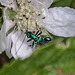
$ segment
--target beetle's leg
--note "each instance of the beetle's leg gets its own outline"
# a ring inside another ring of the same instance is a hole
[[[31,41],[33,39],[29,39],[27,42]]]
[[[37,35],[37,36],[43,33],[42,32],[42,31]]]
[[[33,40],[32,47],[33,49],[34,43],[34,42]]]
[[[38,30],[35,35],[37,35],[39,31],[40,30]]]
[[[34,40],[31,46],[30,44],[29,46],[33,48],[34,44]]]

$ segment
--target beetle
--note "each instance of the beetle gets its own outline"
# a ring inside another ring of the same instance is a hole
[[[26,30],[26,32],[25,33],[28,38],[30,38],[27,42],[31,41],[32,39],[33,41],[32,45],[30,45],[33,49],[34,44],[41,45],[45,44],[46,43],[47,43],[52,40],[51,37],[47,37],[43,38],[40,36],[38,35],[42,34],[42,30],[39,34],[39,30],[35,33],[37,34],[33,34],[33,33]]]

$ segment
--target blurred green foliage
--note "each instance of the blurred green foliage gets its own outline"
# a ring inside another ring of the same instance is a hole
[[[56,74],[63,75],[70,75],[75,74],[75,38],[68,38],[66,42],[66,44],[62,43],[62,40],[64,39],[59,39],[55,40],[52,42],[51,42],[48,44],[42,47],[37,49],[37,51],[35,51],[33,55],[27,59],[22,61],[23,60],[18,59],[20,60],[14,60],[9,64],[7,65],[3,68],[2,69],[0,72],[0,75],[13,75],[14,72],[14,75],[38,75],[36,74],[41,75],[58,75]]]
[[[0,3],[0,7],[3,7],[4,9],[5,6]]]
[[[54,0],[54,2],[60,1],[58,0]]]
[[[3,24],[3,9],[4,8],[0,7],[0,30]]]
[[[50,7],[50,8],[57,7],[63,7],[67,6],[70,7],[72,0],[57,0],[59,1],[55,1]]]
[[[75,0],[72,0],[70,7],[75,9]]]

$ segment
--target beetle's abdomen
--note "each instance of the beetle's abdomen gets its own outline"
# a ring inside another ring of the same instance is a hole
[[[47,41],[51,41],[51,37],[46,37],[45,36],[44,41],[49,42]]]
[[[34,43],[39,43],[43,41],[42,37],[38,37],[38,40]]]

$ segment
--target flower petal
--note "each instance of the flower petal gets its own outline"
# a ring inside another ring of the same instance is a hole
[[[5,30],[6,32],[6,28],[5,24],[6,24],[4,20],[5,18],[4,14],[3,16],[3,21],[4,21],[0,31],[0,53],[2,53],[6,48],[6,35]]]
[[[44,26],[46,26],[46,29],[51,33],[58,36],[70,37],[75,36],[75,9],[74,9],[67,7],[54,7],[56,8],[51,8],[49,9],[49,13],[45,13],[48,15],[47,17],[43,22]]]
[[[24,35],[24,34],[19,33],[21,32],[17,32],[13,34],[11,38],[12,40],[13,45],[11,51],[12,56],[13,56],[15,59],[20,58],[23,60],[23,59],[27,58],[32,55],[32,51],[33,52],[31,47],[29,47],[26,41],[26,39]],[[23,39],[25,38],[25,40]],[[23,41],[24,40],[24,43]]]
[[[43,3],[43,6],[44,4],[47,8],[50,7],[50,6],[53,2],[53,0],[36,0]]]
[[[12,32],[5,38],[7,39],[6,44],[7,42],[6,47],[6,51],[5,49],[6,54],[10,59],[12,56],[11,52],[10,52],[12,44],[11,41],[11,37],[13,34],[13,32]]]
[[[5,34],[5,30],[4,23],[3,23],[0,33],[0,53],[2,53],[6,48],[6,41]]]
[[[15,25],[16,22],[8,19],[7,20],[6,13],[7,8],[5,8],[4,11],[4,20],[6,29],[5,33],[6,32]]]
[[[5,29],[2,30],[5,31],[5,36],[6,34],[10,28],[11,28],[15,25],[15,21],[13,22],[12,20],[8,20],[6,17],[6,13],[5,13],[7,8],[5,8],[4,11],[4,19],[3,17],[4,20],[3,25]],[[6,42],[6,50],[5,50],[8,57],[11,58],[12,56],[10,52],[11,42],[11,37],[12,33],[11,33],[6,37],[3,39],[7,39]],[[4,34],[3,32],[2,34]],[[3,41],[2,40],[2,42],[3,42]]]
[[[0,0],[0,3],[5,6],[10,8],[14,8],[12,9],[15,10],[17,9],[16,1],[14,0]]]

